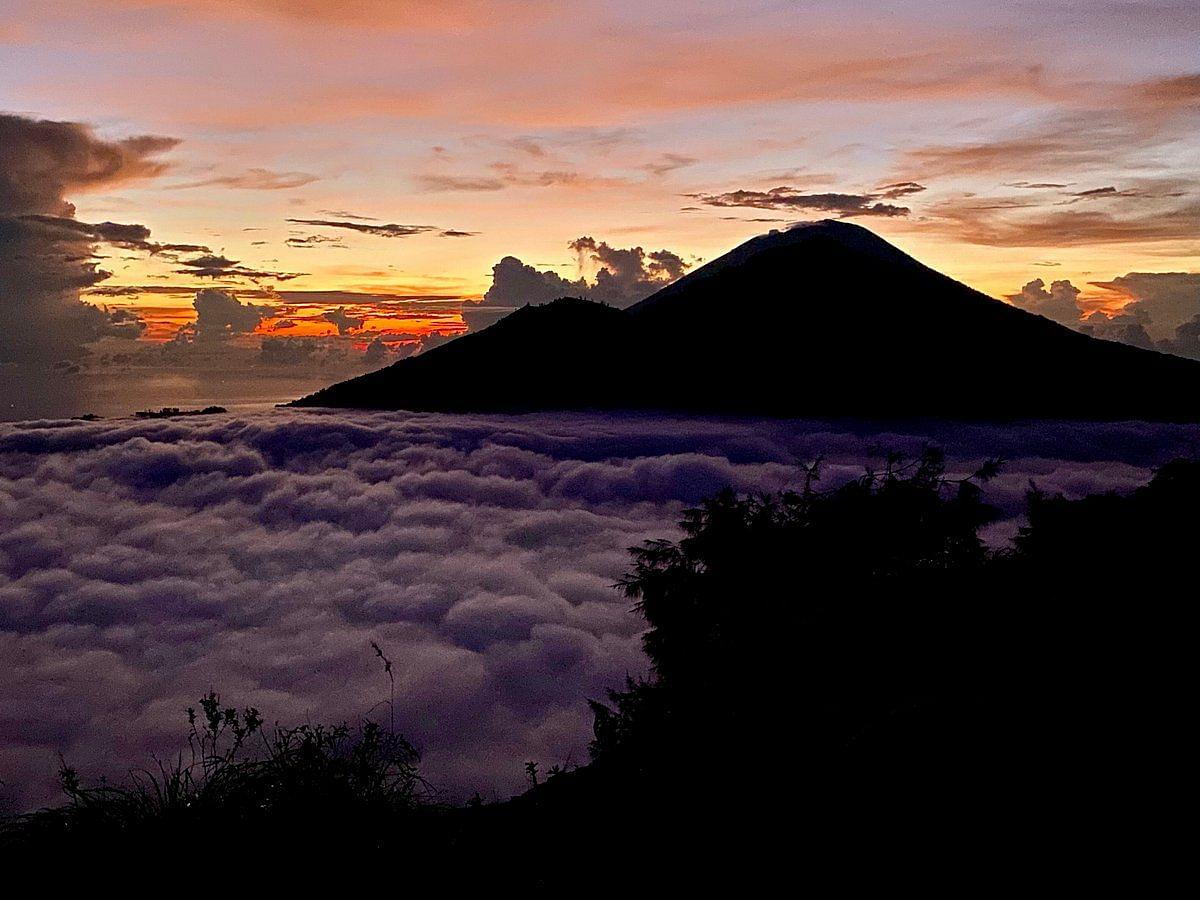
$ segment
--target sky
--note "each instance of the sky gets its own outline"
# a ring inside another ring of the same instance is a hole
[[[230,396],[253,381],[253,396],[280,397],[423,350],[523,303],[576,292],[625,306],[757,233],[803,220],[844,217],[877,231],[922,261],[983,291],[1103,337],[1200,356],[1200,6],[1192,2],[765,2],[617,2],[440,0],[329,2],[314,0],[0,0],[0,381],[32,366],[49,370],[57,411],[75,413],[103,398]],[[37,403],[13,404],[6,418],[38,414]],[[750,307],[738,332],[765,326]],[[176,386],[157,394],[146,387],[173,378]]]

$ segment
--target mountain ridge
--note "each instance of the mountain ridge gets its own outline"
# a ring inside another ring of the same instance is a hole
[[[939,417],[965,419],[1030,418],[1151,419],[1189,421],[1200,419],[1200,363],[1096,339],[989,297],[930,268],[861,226],[826,220],[754,237],[624,311],[576,298],[523,307],[488,328],[386,368],[319,391],[292,405],[390,409],[511,412],[550,409],[648,409],[702,413],[807,416]]]

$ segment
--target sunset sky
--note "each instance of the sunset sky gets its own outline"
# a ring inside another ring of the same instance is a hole
[[[921,260],[996,297],[1016,295],[1032,280],[1072,282],[1070,315],[1144,299],[1130,273],[1192,273],[1200,269],[1200,6],[1192,2],[752,2],[571,2],[225,0],[3,0],[0,4],[0,111],[12,115],[17,139],[34,119],[78,123],[80,140],[121,151],[111,171],[63,175],[47,196],[72,204],[78,222],[146,226],[150,236],[114,245],[92,232],[104,277],[85,277],[83,300],[130,311],[141,343],[167,341],[196,316],[196,291],[215,287],[262,307],[246,333],[339,336],[347,354],[384,335],[392,351],[431,332],[463,330],[460,302],[479,300],[492,284],[492,268],[506,255],[569,280],[593,280],[606,263],[622,291],[654,286],[758,233],[799,220],[844,216],[877,231]],[[7,179],[26,182],[46,170],[35,153]],[[27,205],[0,210],[3,215],[60,215],[61,210]],[[1200,313],[1200,281],[1186,279],[1174,287],[1195,298]],[[738,327],[761,327],[752,308]],[[39,318],[22,319],[35,342]]]

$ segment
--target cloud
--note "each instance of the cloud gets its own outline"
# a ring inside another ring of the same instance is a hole
[[[178,261],[185,268],[174,270],[179,274],[216,279],[230,279],[241,278],[253,281],[268,280],[286,281],[301,277],[307,274],[259,270],[241,265],[239,261],[230,259],[224,256],[209,253],[204,255]]]
[[[294,366],[308,363],[319,351],[319,342],[313,338],[300,338],[265,336],[260,345],[260,356],[265,365],[278,366]]]
[[[347,211],[339,210],[329,210],[323,209],[316,212],[320,215],[329,216],[338,219],[348,219],[366,222],[379,221],[371,217],[358,215]]]
[[[151,244],[145,226],[110,223],[89,224],[77,221],[67,195],[106,188],[161,175],[168,165],[156,158],[179,143],[173,138],[142,136],[113,141],[98,138],[88,126],[0,113],[0,270],[0,363],[18,360],[41,363],[79,354],[81,345],[110,333],[114,323],[108,314],[80,301],[80,292],[110,276],[98,266],[93,246],[100,241],[158,253],[166,246]]]
[[[568,245],[579,257],[582,270],[595,269],[595,280],[586,293],[589,298],[620,307],[630,306],[682,276],[689,266],[680,256],[666,249],[647,253],[640,247],[625,249],[615,248],[604,242],[585,236],[574,240]]]
[[[1111,317],[1102,312],[1098,311],[1088,316],[1078,328],[1082,332],[1098,339],[1118,342],[1145,349],[1156,349],[1155,343],[1146,330],[1145,321],[1133,314],[1118,314]],[[1169,347],[1157,347],[1168,352],[1173,352]]]
[[[297,219],[289,218],[286,222],[320,227],[341,228],[387,238],[405,237],[420,234],[439,231],[438,227],[426,225],[411,225],[389,224],[373,225],[358,221]]]
[[[197,291],[193,304],[198,316],[193,327],[195,337],[202,340],[221,339],[234,335],[254,332],[262,320],[273,311],[271,307],[240,302],[231,292],[210,288]]]
[[[176,9],[183,15],[200,19],[215,17],[222,22],[235,18],[269,16],[290,24],[315,27],[324,35],[331,29],[363,29],[396,28],[421,30],[450,31],[477,28],[502,16],[504,21],[522,21],[540,13],[547,5],[541,0],[409,0],[400,4],[392,0],[357,0],[350,8],[338,10],[319,0],[210,0],[201,4],[187,0],[156,0],[154,5]],[[146,6],[145,0],[98,0],[105,5],[134,8],[139,11]]]
[[[364,363],[372,368],[376,368],[384,364],[388,359],[390,349],[380,336],[373,339],[364,352]]]
[[[987,196],[975,190],[930,206],[928,226],[956,239],[983,245],[1064,247],[1108,243],[1142,243],[1192,240],[1200,223],[1200,202],[1191,173],[1172,161],[1195,134],[1196,75],[1127,85],[1096,86],[1095,96],[1081,97],[1072,106],[1043,121],[994,138],[919,147],[905,153],[904,167],[922,179],[981,178],[1016,174],[1024,177],[1004,184],[1024,191],[1023,198]],[[1061,191],[1077,183],[1096,185],[1051,199],[1030,191]],[[1121,176],[1121,187],[1111,182]]]
[[[335,325],[339,335],[344,336],[348,334],[353,330],[360,329],[364,322],[364,318],[351,316],[347,313],[345,307],[339,307],[335,310],[328,311],[321,315],[322,319]]]
[[[471,331],[478,331],[525,304],[541,304],[563,297],[582,297],[623,308],[632,305],[683,275],[690,264],[669,250],[645,251],[642,247],[616,248],[587,235],[568,243],[568,248],[576,254],[580,277],[573,282],[550,270],[540,270],[512,256],[506,256],[493,266],[493,282],[480,303],[463,303],[462,314]],[[592,281],[588,280],[584,273],[592,273]]]
[[[1200,360],[1200,314],[1191,320],[1180,325],[1176,328],[1174,338],[1165,343],[1165,349],[1178,355]],[[1164,347],[1160,343],[1160,348]]]
[[[1193,110],[1200,109],[1200,73],[1191,73],[1143,82],[1135,87],[1133,92],[1137,100],[1148,102],[1158,108]]]
[[[1081,309],[1077,301],[1081,291],[1068,280],[1059,280],[1052,282],[1048,291],[1043,279],[1037,278],[1026,284],[1019,293],[1007,295],[1006,299],[1011,303],[1029,312],[1043,316],[1059,323],[1074,326],[1079,325]]]
[[[582,296],[588,285],[582,280],[571,282],[551,271],[540,271],[512,256],[506,256],[493,266],[493,284],[484,295],[483,302],[500,307],[516,307],[525,303],[538,304],[566,296]]]
[[[329,245],[334,248],[345,249],[345,245],[340,237],[332,237],[313,234],[315,235],[297,236],[292,236],[286,239],[285,244],[290,247],[304,249],[309,249],[323,245]]]
[[[998,198],[982,198],[974,195],[952,198],[930,205],[921,227],[964,242],[988,246],[1061,248],[1099,244],[1180,241],[1193,239],[1200,227],[1200,200],[1171,191],[1157,194],[1132,193],[1103,195],[1116,205],[1109,209],[1047,207],[1042,203]]]
[[[217,186],[250,190],[278,190],[299,188],[320,180],[318,176],[300,172],[276,172],[263,168],[251,168],[242,173],[234,175],[218,176],[177,185],[175,187],[185,189],[212,186]]]
[[[168,170],[168,164],[155,158],[178,145],[178,139],[156,136],[140,136],[114,141],[99,139],[89,127],[78,123],[37,120],[10,114],[0,114],[0,140],[5,148],[0,176],[0,210],[4,215],[43,214],[72,217],[75,208],[63,198],[69,193],[108,188],[131,181],[156,177]]]
[[[569,168],[530,170],[511,162],[493,162],[488,168],[495,174],[483,176],[468,176],[438,173],[423,174],[416,177],[416,181],[424,190],[450,192],[495,192],[512,186],[537,188],[558,187],[589,189],[630,185],[631,181],[624,178],[595,175]],[[651,164],[647,169],[662,168],[660,174],[690,163],[690,158],[667,154],[660,163]]]
[[[153,256],[161,255],[172,260],[180,253],[210,253],[210,249],[205,245],[174,243],[163,243],[150,240],[150,231],[145,225],[113,222],[88,223],[70,217],[29,214],[19,217],[9,225],[15,227],[24,226],[42,234],[49,241],[66,242],[83,238],[92,243],[104,243],[121,249],[143,251]],[[84,257],[64,257],[64,261],[70,262],[83,261]],[[101,259],[93,251],[89,250],[90,259]]]
[[[1019,293],[1007,295],[1006,300],[1021,308],[1046,317],[1094,337],[1193,358],[1200,359],[1200,273],[1130,273],[1105,282],[1089,282],[1107,293],[1103,309],[1096,309],[1097,301],[1093,298],[1081,300],[1081,290],[1066,280],[1053,281],[1048,290],[1040,277],[1025,285]],[[1089,309],[1094,310],[1081,319],[1081,314]]]
[[[844,218],[864,216],[901,217],[909,215],[909,208],[879,201],[886,199],[894,199],[924,189],[914,183],[904,183],[890,186],[879,192],[864,194],[820,193],[806,193],[797,188],[782,186],[765,191],[739,190],[716,194],[698,193],[686,195],[705,205],[717,207],[746,207],[758,209],[800,211],[815,211],[835,213]]]
[[[698,158],[674,153],[665,153],[658,160],[645,164],[641,167],[652,176],[663,177],[676,170],[687,167],[699,162]]]
[[[463,192],[488,192],[502,190],[506,186],[506,182],[498,178],[478,177],[464,177],[460,176],[431,174],[419,176],[417,180],[424,189],[432,191]]]
[[[874,195],[884,199],[898,199],[920,193],[926,190],[925,186],[915,182],[909,181],[886,184],[874,191]]]
[[[280,411],[180,420],[0,424],[0,657],[7,661],[0,697],[0,772],[19,809],[54,800],[58,752],[89,777],[117,777],[155,752],[168,757],[180,747],[184,709],[211,687],[284,723],[358,719],[388,693],[369,646],[377,641],[396,663],[396,724],[424,750],[422,773],[455,798],[520,790],[523,761],[585,760],[591,722],[585,701],[647,667],[638,640],[643,623],[612,585],[628,567],[627,548],[651,537],[673,537],[683,507],[728,484],[741,491],[777,489],[795,483],[795,461],[824,456],[826,485],[851,477],[886,448],[913,454],[930,441],[946,448],[951,473],[969,472],[990,454],[1010,460],[985,494],[1004,514],[990,534],[1002,540],[1017,527],[1027,482],[1072,496],[1142,484],[1151,467],[1194,448],[1194,426],[1062,423],[914,427],[588,415],[500,417]]]
[[[1146,273],[1132,272],[1105,282],[1092,282],[1092,284],[1127,302],[1122,311],[1140,318],[1151,336],[1157,340],[1168,340],[1174,338],[1178,328],[1191,322],[1200,312],[1200,273]]]
[[[110,310],[105,310],[109,320],[108,334],[114,337],[130,339],[138,338],[145,332],[147,325],[135,311],[128,309],[118,308]]]

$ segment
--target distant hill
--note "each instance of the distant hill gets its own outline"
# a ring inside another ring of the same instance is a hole
[[[295,402],[297,406],[463,411],[617,408],[741,414],[847,416],[941,416],[967,419],[1021,417],[1200,420],[1200,363],[1092,338],[991,298],[929,268],[862,227],[839,221],[822,221],[756,237],[624,311],[573,298],[523,308],[490,327],[384,369],[330,387]]]

